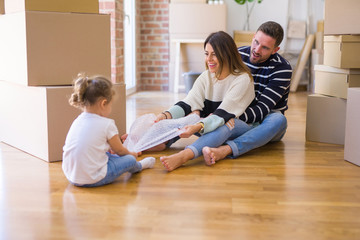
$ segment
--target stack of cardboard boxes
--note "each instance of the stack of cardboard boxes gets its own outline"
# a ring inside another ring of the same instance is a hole
[[[0,128],[0,140],[48,162],[62,160],[62,148],[64,144],[66,135],[72,122],[76,118],[80,111],[69,105],[68,100],[72,92],[72,82],[81,71],[89,75],[101,75],[110,79],[111,74],[110,39],[110,15],[99,14],[99,5],[98,0],[4,0],[0,4],[5,5],[3,13],[0,17]],[[123,84],[116,84],[115,88],[119,95],[114,103],[114,112],[112,116],[116,121],[119,131],[125,132],[125,113],[125,88]]]
[[[360,137],[360,131],[359,124],[352,124],[347,121],[356,116],[360,121],[360,108],[353,104],[348,104],[360,93],[359,89],[360,85],[360,25],[356,24],[360,21],[359,8],[360,10],[360,2],[357,0],[338,1],[334,0],[325,0],[324,28],[324,65],[315,65],[315,94],[308,96],[306,135],[307,140],[314,141],[338,144],[345,144],[345,157],[347,149],[347,141],[353,142],[357,139],[348,139],[348,132],[356,132]],[[358,149],[352,149],[358,152],[357,158],[360,159],[360,153]],[[360,138],[358,137],[356,142],[359,144]]]

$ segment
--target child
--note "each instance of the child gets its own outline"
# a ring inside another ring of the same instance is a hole
[[[80,74],[74,83],[74,91],[69,100],[70,105],[79,108],[83,111],[73,122],[67,135],[63,151],[63,160],[62,167],[65,175],[70,182],[76,186],[87,187],[93,187],[100,186],[111,183],[122,174],[126,172],[135,173],[147,168],[152,168],[155,162],[155,158],[149,157],[137,162],[136,157],[142,153],[129,152],[122,144],[114,120],[107,118],[110,114],[112,109],[112,99],[115,92],[112,88],[112,83],[105,78],[98,76],[90,78]],[[109,149],[116,154],[110,154]]]

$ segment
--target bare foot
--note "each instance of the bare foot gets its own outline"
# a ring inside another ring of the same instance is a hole
[[[208,166],[215,164],[215,162],[223,159],[227,157],[226,156],[232,153],[232,151],[229,145],[224,145],[217,148],[204,147],[202,151],[206,165],[210,165]]]
[[[166,156],[160,157],[160,160],[164,166],[168,171],[172,171],[185,163],[190,160],[194,157],[194,153],[189,149],[184,149],[186,150],[183,150],[178,153],[168,156]]]

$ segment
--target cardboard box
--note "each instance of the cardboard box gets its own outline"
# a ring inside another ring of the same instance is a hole
[[[360,124],[359,126],[360,118],[360,110],[359,106],[360,100],[360,88],[349,88],[348,91],[347,109],[346,116],[345,137],[344,154],[344,159],[359,166],[360,166],[360,150],[359,146],[360,140]]]
[[[81,111],[69,105],[68,101],[73,89],[71,86],[63,87],[29,87],[5,81],[0,81],[0,110],[1,114],[0,123],[0,140],[19,149],[37,157],[45,161],[50,162],[62,160],[63,147],[67,133],[73,121],[81,112]],[[117,95],[113,104],[113,114],[109,117],[115,119],[118,128],[120,133],[126,133],[126,114],[125,85],[116,83],[115,88]]]
[[[326,0],[324,7],[324,35],[349,34],[360,34],[360,25],[358,24],[360,21],[360,16],[359,12],[360,6],[360,1],[356,0],[346,0],[342,1],[334,0]]]
[[[324,36],[324,65],[340,68],[360,68],[360,57],[359,59],[360,51],[360,35],[340,35],[338,36]]]
[[[0,0],[0,14],[4,14],[5,12],[4,4],[4,0]]]
[[[312,49],[311,56],[311,76],[309,88],[308,90],[312,93],[316,92],[315,91],[315,66],[318,65],[323,64],[323,59],[324,51],[321,49]]]
[[[346,100],[344,99],[315,94],[308,95],[307,104],[306,127],[306,140],[310,141],[328,143],[335,144],[339,144],[343,145],[345,137],[345,127],[346,105]]]
[[[10,13],[26,11],[38,11],[59,12],[67,12],[90,13],[99,13],[99,0],[5,0],[5,11],[7,14]]]
[[[315,93],[347,99],[347,92],[349,87],[360,87],[360,69],[344,69],[336,68],[324,65],[315,65],[314,69],[315,71]]]
[[[255,34],[255,32],[249,31],[241,31],[235,30],[234,33],[234,40],[236,44],[238,47],[245,46],[250,46],[252,42],[252,40]]]
[[[212,5],[203,3],[169,3],[169,32],[171,38],[178,38],[205,39],[210,33],[221,30],[226,31],[226,26],[227,12],[225,4]],[[209,18],[205,16],[211,16],[212,19],[216,19],[216,21],[211,21],[211,24],[209,24]]]
[[[111,75],[110,20],[110,15],[100,14],[89,14],[46,12],[28,12],[0,15],[0,30],[1,34],[0,43],[0,79],[30,86],[37,86],[70,85],[79,72],[84,72],[89,75],[100,74],[110,79]]]

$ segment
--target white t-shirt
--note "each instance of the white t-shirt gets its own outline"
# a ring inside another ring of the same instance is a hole
[[[71,126],[66,138],[65,144],[63,148],[63,158],[62,167],[65,175],[71,183],[84,184],[90,184],[98,182],[106,176],[108,157],[106,154],[110,147],[107,141],[117,134],[118,134],[118,130],[115,124],[114,120],[95,114],[83,112],[75,119]]]

